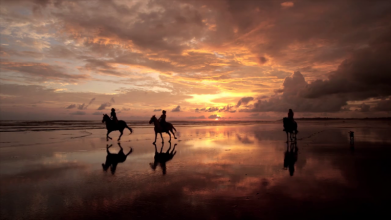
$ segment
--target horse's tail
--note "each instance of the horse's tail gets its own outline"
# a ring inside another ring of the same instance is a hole
[[[126,128],[128,128],[130,132],[129,136],[131,134],[132,134],[133,131],[132,128],[128,127],[128,125],[126,125]]]

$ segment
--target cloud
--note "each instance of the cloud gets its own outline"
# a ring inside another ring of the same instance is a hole
[[[187,119],[206,119],[205,116],[201,115],[203,116],[197,116],[187,117]]]
[[[83,110],[85,108],[85,104],[84,103],[78,106],[78,108],[79,110]]]
[[[346,97],[336,94],[332,94],[327,96],[323,96],[315,99],[311,98],[303,97],[302,93],[306,93],[307,87],[308,89],[308,84],[305,80],[304,76],[298,71],[291,76],[285,78],[283,85],[282,94],[276,94],[272,96],[267,100],[262,100],[258,99],[251,108],[238,110],[244,112],[267,112],[271,111],[282,112],[287,112],[289,108],[294,110],[292,111],[305,112],[335,112],[340,110],[342,106],[347,105],[347,101]]]
[[[173,106],[179,104],[193,109],[200,106],[192,103],[210,103],[212,107],[199,112],[216,112],[235,101],[222,102],[207,100],[196,100],[195,94],[215,95],[228,92],[255,98],[246,104],[240,103],[240,108],[245,111],[282,110],[290,106],[302,111],[337,111],[351,101],[365,102],[376,108],[376,100],[385,100],[389,95],[386,60],[389,56],[389,1],[285,1],[276,2],[260,1],[173,1],[154,1],[152,8],[149,1],[139,1],[135,4],[124,1],[98,1],[93,6],[83,1],[33,1],[20,0],[1,2],[4,9],[1,36],[1,81],[15,85],[45,85],[36,91],[29,87],[23,87],[24,95],[12,88],[5,89],[19,95],[1,96],[2,107],[12,102],[22,105],[40,100],[52,103],[36,107],[42,111],[55,107],[65,111],[62,103],[81,103],[80,110],[85,109],[91,96],[114,103],[135,103],[132,107],[135,111],[149,111],[150,106]],[[279,90],[284,79],[297,69],[305,78],[305,88],[295,88],[291,85],[284,86],[285,91]],[[81,93],[70,91],[86,91],[85,79],[89,79],[87,88],[100,88],[99,94],[90,92]],[[323,102],[330,101],[332,107],[326,108],[323,103],[316,103],[319,96]],[[49,90],[61,88],[68,89],[68,93]],[[268,96],[259,104],[257,96]],[[121,91],[112,96],[112,87]],[[289,95],[288,88],[297,93]],[[255,103],[262,108],[254,109]],[[342,66],[341,59],[346,61]]]
[[[179,105],[173,109],[172,110],[171,112],[180,112],[181,111],[180,107],[181,108]]]
[[[390,112],[391,110],[391,100],[390,98],[387,100],[383,100],[379,101],[375,107],[374,108],[375,111],[385,111]]]
[[[153,112],[158,112],[162,111],[162,109],[154,109]]]
[[[93,98],[89,101],[88,105],[87,104],[84,108],[84,102],[83,104],[83,108],[86,109],[90,106],[89,105],[91,105],[95,100],[95,98]]]
[[[362,112],[369,112],[370,110],[370,106],[365,104],[366,103],[362,103],[359,107],[360,108],[359,111]]]
[[[242,104],[245,105],[249,103],[251,101],[255,99],[252,97],[244,97],[242,98],[238,101],[238,102],[236,106],[237,107],[241,106]]]
[[[113,97],[112,97],[110,101],[110,102],[115,103],[115,101]]]
[[[263,57],[260,57],[258,58],[258,62],[262,65],[266,63],[268,60],[268,59],[262,56]]]
[[[97,110],[105,110],[107,106],[108,107],[111,107],[111,103],[107,102],[108,103],[104,103],[99,106]]]
[[[212,119],[220,118],[222,117],[216,114],[212,114],[214,115],[211,115],[207,118]]]
[[[232,113],[236,112],[236,110],[232,108],[234,108],[234,106],[230,105],[226,105],[228,106],[225,106],[217,111],[222,112],[228,112]]]
[[[70,115],[85,115],[86,113],[82,111],[78,111],[70,113]]]
[[[22,62],[12,62],[2,61],[0,64],[0,69],[4,72],[6,71],[19,73],[28,76],[34,77],[34,79],[40,79],[44,78],[46,80],[65,80],[69,82],[75,82],[79,80],[83,80],[89,78],[85,75],[75,74],[69,74],[64,72],[66,72],[65,68],[56,65],[52,65],[44,63]]]
[[[292,2],[285,2],[281,3],[281,6],[285,8],[292,7],[294,6],[294,3]]]
[[[132,109],[123,107],[122,110],[125,111],[130,111]]]
[[[101,112],[96,112],[92,113],[92,115],[103,115],[105,113]]]
[[[76,107],[76,104],[72,104],[67,107],[65,108],[68,109],[72,109]]]

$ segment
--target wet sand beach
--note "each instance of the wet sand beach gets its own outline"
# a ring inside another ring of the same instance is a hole
[[[106,142],[106,129],[20,131],[0,132],[0,213],[1,219],[287,219],[314,219],[347,218],[367,216],[373,219],[382,216],[388,208],[391,191],[391,180],[390,163],[391,149],[390,122],[348,121],[330,122],[299,122],[299,132],[296,144],[286,143],[286,135],[280,123],[234,124],[215,126],[177,126],[178,139],[168,143],[168,135],[164,134],[165,144],[158,138],[155,152],[153,128],[148,126],[133,127],[134,132],[131,136],[125,131],[119,146],[116,140],[120,132],[111,132],[113,140]],[[111,145],[109,152],[116,155],[122,147],[125,155],[132,149],[126,160],[119,155],[107,157],[107,147]],[[116,159],[118,163],[115,170],[108,168],[105,172],[103,164],[115,163]],[[349,131],[355,131],[354,146],[349,143]]]

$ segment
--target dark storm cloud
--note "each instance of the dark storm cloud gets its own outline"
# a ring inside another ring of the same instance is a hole
[[[350,101],[356,101],[365,100],[369,98],[384,98],[391,95],[391,87],[389,86],[391,82],[391,67],[389,59],[391,56],[391,43],[386,36],[382,36],[364,48],[354,51],[350,56],[341,63],[336,71],[329,73],[328,80],[316,80],[310,84],[306,82],[303,75],[299,72],[295,72],[292,77],[287,77],[283,84],[282,95],[277,94],[273,96],[268,100],[263,101],[259,100],[255,103],[253,109],[240,111],[285,111],[290,108],[299,111],[311,111],[316,112],[325,111],[327,112],[338,111]],[[370,111],[368,107],[364,105],[360,110],[364,112]]]
[[[351,100],[363,100],[369,98],[386,97],[391,95],[391,89],[390,85],[391,81],[391,66],[390,62],[391,54],[391,41],[385,36],[371,43],[367,48],[360,49],[356,51],[347,59],[343,61],[336,71],[330,73],[328,80],[317,80],[310,84],[304,94],[305,97],[314,98],[335,94],[344,94]],[[387,34],[390,35],[391,31]]]
[[[301,112],[332,112],[339,111],[341,107],[347,104],[347,100],[346,97],[335,94],[314,99],[303,97],[302,98],[301,93],[306,89],[308,84],[305,80],[304,76],[299,72],[295,72],[292,76],[286,78],[283,84],[283,93],[272,96],[267,100],[258,100],[254,103],[252,107],[247,109],[241,109],[238,111],[245,112],[267,112],[269,111],[286,112],[290,109]]]

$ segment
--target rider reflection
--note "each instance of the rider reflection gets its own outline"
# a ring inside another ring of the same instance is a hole
[[[157,150],[156,144],[154,144],[155,148],[155,150],[154,163],[150,163],[151,168],[154,170],[156,170],[156,168],[159,164],[161,168],[164,176],[166,173],[166,162],[170,161],[175,156],[176,152],[176,150],[174,153],[175,148],[177,144],[175,144],[171,152],[170,151],[171,147],[171,143],[169,141],[170,146],[166,152],[165,153],[163,152],[162,151],[164,144],[163,142],[161,147],[160,154]]]
[[[121,146],[119,142],[118,145],[120,147],[120,151],[116,154],[113,154],[109,152],[109,148],[113,145],[107,145],[106,150],[107,150],[107,154],[105,163],[102,163],[102,167],[104,171],[107,171],[110,166],[111,173],[114,174],[116,170],[118,163],[122,163],[126,160],[128,155],[132,153],[132,148],[130,148],[129,152],[125,155]]]
[[[295,169],[295,167],[294,166],[297,161],[298,151],[297,142],[292,142],[290,143],[291,144],[287,143],[287,149],[284,156],[284,169],[289,169],[290,176],[293,176]]]

